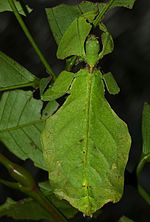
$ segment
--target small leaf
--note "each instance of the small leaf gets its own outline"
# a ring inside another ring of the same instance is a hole
[[[87,215],[91,215],[105,204],[109,202],[117,202],[122,196],[124,180],[124,172],[128,157],[130,145],[130,136],[126,124],[116,115],[107,102],[104,96],[104,89],[102,75],[98,70],[91,74],[85,68],[77,73],[70,89],[70,94],[61,108],[53,115],[46,120],[46,124],[42,135],[43,149],[45,160],[47,164],[51,186],[57,196],[68,201],[71,205]]]
[[[39,168],[45,169],[45,165],[43,157],[40,138],[41,130],[43,129],[44,123],[41,119],[41,114],[40,114],[42,107],[42,102],[33,98],[32,93],[33,92],[27,91],[15,90],[17,91],[8,91],[2,94],[0,101],[0,140],[7,146],[10,151],[20,158],[24,160],[28,158],[32,159],[36,166],[41,167]]]
[[[0,12],[8,11],[12,11],[12,9],[9,4],[8,0],[0,0]],[[25,15],[23,10],[19,2],[17,1],[15,1],[15,4],[20,14]],[[27,6],[29,12],[33,11]]]
[[[2,52],[0,52],[0,91],[13,89],[15,88],[19,88],[27,86],[33,86],[36,84],[37,78],[22,66],[6,55]]]
[[[48,90],[43,94],[42,99],[42,100],[47,101],[52,101],[59,98],[60,97],[67,93],[72,82],[74,77],[74,73],[69,72],[65,71],[61,72],[60,74],[54,83],[52,87],[51,85]]]
[[[101,23],[99,25],[100,30],[103,32],[101,37],[102,39],[102,43],[103,47],[102,50],[99,55],[99,59],[101,59],[106,55],[112,52],[114,48],[114,45],[112,37],[108,31],[105,25]]]
[[[64,34],[59,44],[57,52],[57,58],[62,59],[64,59],[70,56],[75,55],[82,57],[84,57],[85,56],[84,45],[86,39],[92,27],[90,23],[87,23],[86,19],[82,17],[75,19],[68,28],[66,32]]]
[[[120,91],[120,89],[111,72],[108,73],[103,75],[103,78],[106,86],[109,93],[114,95],[119,93]]]
[[[130,9],[132,9],[134,4],[136,0],[114,0],[111,6],[112,7],[126,7]]]
[[[123,217],[122,216],[118,222],[134,222],[134,221],[124,216]]]
[[[39,83],[40,87],[39,86],[40,89],[40,95],[42,95],[50,82],[51,78],[50,80],[50,77],[48,77],[40,79],[40,85]]]
[[[142,123],[142,127],[143,143],[143,155],[150,154],[150,106],[149,104],[145,104],[144,107],[143,112]]]
[[[142,119],[142,129],[143,143],[143,147],[142,152],[141,159],[138,165],[137,170],[137,176],[139,179],[141,172],[142,172],[144,167],[146,163],[150,163],[150,105],[148,104],[144,104]],[[140,183],[138,183],[138,190],[140,194],[149,205],[150,203],[150,194],[145,190],[144,189]]]
[[[42,118],[45,119],[52,115],[57,109],[58,109],[59,105],[55,100],[51,101],[50,101],[46,106],[42,113]]]
[[[140,185],[138,185],[138,190],[140,194],[146,202],[150,205],[150,194],[146,192],[146,190]],[[150,158],[149,161],[150,163]]]

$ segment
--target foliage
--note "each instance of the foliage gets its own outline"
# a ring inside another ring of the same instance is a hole
[[[150,162],[150,105],[148,104],[144,104],[142,119],[142,128],[143,142],[143,146],[141,158],[139,164],[137,168],[137,175],[139,178],[142,171],[144,168],[145,164]],[[139,192],[144,199],[145,199],[148,204],[150,204],[150,194],[148,194],[140,184],[139,182],[138,187]]]
[[[9,0],[3,1],[5,0],[0,0],[0,12],[11,11],[13,11],[8,1]],[[20,14],[25,15],[24,11],[20,3],[21,2],[16,2],[16,5]],[[31,11],[31,10],[28,6],[27,8],[29,11],[30,13]]]
[[[103,19],[105,15],[110,9],[120,6],[126,7],[131,9],[133,7],[135,0],[111,0],[106,3],[100,3],[96,4],[91,2],[85,1],[77,5],[71,5],[61,4],[55,7],[46,9],[47,18],[53,35],[58,46],[57,55],[57,59],[66,59],[66,70],[62,71],[57,78],[33,39],[21,17],[18,13],[25,15],[25,10],[30,11],[27,5],[24,2],[24,8],[19,2],[11,0],[5,2],[0,0],[0,12],[12,10],[27,37],[51,76],[43,79],[39,79],[11,58],[0,51],[0,90],[2,93],[0,100],[0,140],[9,150],[22,160],[31,159],[36,166],[48,172],[50,182],[39,184],[40,192],[35,189],[25,191],[30,197],[17,202],[9,198],[6,201],[0,208],[0,216],[6,215],[18,219],[46,219],[53,221],[53,215],[49,214],[56,208],[60,209],[61,214],[56,211],[56,220],[65,222],[67,218],[72,218],[79,209],[85,216],[90,216],[108,202],[115,202],[119,201],[123,193],[124,181],[124,173],[129,153],[131,141],[127,126],[117,115],[112,109],[105,97],[105,87],[110,94],[116,95],[120,90],[111,72],[105,74],[97,68],[100,60],[106,55],[112,52],[114,48],[113,38],[103,23]],[[137,169],[137,176],[139,176],[143,168],[145,163],[150,161],[150,126],[150,106],[145,104],[143,114],[143,124],[142,128],[143,136],[143,151],[139,165]],[[1,179],[0,182],[12,188],[16,188],[24,192],[22,185],[11,172],[8,173],[17,181],[12,182]],[[149,196],[140,184],[139,191],[149,204],[150,202]],[[81,62],[85,63],[85,67],[74,73],[72,68]],[[9,162],[1,156],[0,162],[8,169]],[[18,171],[24,180],[28,180],[28,176],[21,171]],[[94,28],[99,29],[100,36],[95,36]],[[119,221],[132,221],[123,216]],[[62,105],[58,103],[62,96],[65,101]],[[51,206],[55,205],[48,211],[47,206],[48,200]],[[33,98],[35,90],[40,99]],[[29,211],[32,207],[32,216]],[[37,196],[32,195],[32,191]],[[44,202],[45,209],[42,208]]]

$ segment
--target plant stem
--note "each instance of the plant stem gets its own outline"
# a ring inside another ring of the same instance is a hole
[[[67,220],[57,209],[43,194],[40,190],[40,189],[34,180],[34,179],[30,173],[26,169],[19,165],[14,163],[8,159],[2,154],[0,152],[0,163],[7,169],[10,174],[17,182],[6,181],[6,180],[0,178],[0,183],[4,184],[5,185],[14,189],[20,190],[20,191],[25,193],[36,201],[49,213],[51,217],[53,217],[56,222],[68,222]]]
[[[48,73],[51,74],[51,75],[54,81],[56,78],[56,76],[48,63],[46,59],[37,45],[35,41],[29,31],[27,27],[19,13],[15,5],[14,0],[8,0],[9,3],[19,23],[26,36],[31,44],[35,51],[39,57],[41,61],[45,67]]]
[[[98,15],[94,21],[93,24],[95,27],[99,24],[102,19],[107,11],[108,11],[114,1],[115,0],[111,0],[107,3],[106,4],[105,6],[100,13]]]
[[[37,192],[32,192],[32,198],[38,202],[45,210],[47,210],[50,215],[54,218],[56,222],[68,222],[68,221],[57,209],[43,194],[40,190],[35,191]]]

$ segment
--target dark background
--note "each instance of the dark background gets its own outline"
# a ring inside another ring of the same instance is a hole
[[[135,174],[135,170],[140,157],[142,146],[141,123],[142,111],[144,102],[150,102],[150,0],[137,0],[132,11],[124,8],[119,8],[111,10],[106,16],[104,21],[113,37],[114,38],[115,48],[113,53],[102,60],[100,65],[105,72],[111,71],[114,75],[121,89],[120,95],[114,96],[106,95],[112,107],[122,119],[127,122],[132,139],[132,146],[125,176],[125,191],[122,200],[116,204],[107,204],[103,209],[102,213],[97,219],[93,219],[93,221],[105,222],[116,222],[120,216],[125,215],[137,222],[148,222],[150,217],[150,207],[139,195],[137,191],[137,183]],[[4,52],[24,66],[31,72],[39,77],[43,77],[47,75],[44,68],[19,26],[13,14],[9,12],[0,13],[0,50]],[[58,73],[64,68],[64,63],[57,60],[55,55],[57,47],[55,43],[48,25],[44,8],[49,6],[52,7],[61,3],[74,4],[80,1],[63,0],[59,1],[55,0],[26,0],[33,10],[28,17],[24,18],[32,34],[55,72]],[[0,185],[0,203],[3,203],[7,195],[12,197],[17,200],[23,196],[18,193]],[[38,180],[47,176],[35,169],[31,161],[22,162],[13,156],[10,158],[21,164],[25,165],[33,174]],[[147,164],[140,179],[144,187],[150,192],[150,166]],[[84,218],[79,213],[73,221],[89,221],[89,219]],[[0,220],[2,222],[13,222],[14,220],[3,217]],[[5,148],[1,145],[1,151],[6,153],[6,155],[10,156],[9,152],[5,151]],[[92,1],[96,3],[101,1]],[[3,169],[1,169],[1,174],[3,173]]]

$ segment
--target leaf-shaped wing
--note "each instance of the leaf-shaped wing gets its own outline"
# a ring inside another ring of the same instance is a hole
[[[103,23],[100,23],[99,26],[100,30],[103,32],[101,37],[103,48],[102,46],[102,50],[99,55],[99,59],[101,59],[106,55],[112,52],[114,48],[114,45],[113,40],[111,35],[108,31],[106,27]]]
[[[65,71],[64,71],[62,72],[61,72],[56,80],[53,85],[49,87],[47,91],[42,95],[42,99],[45,101],[52,101],[62,96],[66,93],[67,93],[72,82],[74,77],[74,73]]]
[[[59,44],[57,52],[57,57],[60,59],[64,59],[72,55],[76,55],[82,57],[84,57],[85,56],[84,45],[86,39],[92,27],[90,23],[87,23],[86,19],[83,17],[79,17],[73,21],[64,34]]]
[[[91,75],[87,70],[80,70],[75,79],[70,90],[70,95],[60,109],[51,117],[47,119],[42,137],[44,154],[49,173],[50,183],[55,192],[60,198],[68,200],[73,206],[83,212],[84,214],[89,215],[93,213],[100,208],[106,203],[111,201],[115,202],[119,200],[123,192],[124,172],[128,156],[130,145],[130,138],[126,124],[116,115],[107,102],[104,96],[104,88],[101,73],[97,71]]]

